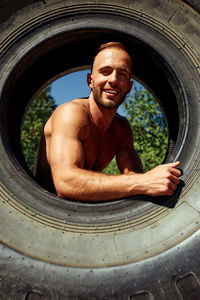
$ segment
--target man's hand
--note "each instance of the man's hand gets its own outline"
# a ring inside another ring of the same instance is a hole
[[[176,168],[180,165],[180,164],[179,160],[178,162],[170,163],[162,165],[160,165],[156,167],[142,175],[144,180],[143,184],[144,184],[146,190],[145,194],[152,196],[162,196],[164,195],[171,196],[177,188],[177,186],[180,182],[179,177],[182,174],[180,170]]]

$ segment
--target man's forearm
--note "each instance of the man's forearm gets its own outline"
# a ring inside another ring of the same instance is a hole
[[[125,175],[111,175],[80,169],[75,169],[68,174],[65,178],[59,178],[54,182],[57,193],[59,197],[73,199],[90,202],[96,202],[122,198],[130,196],[139,192],[139,185],[137,182],[137,177],[143,174]]]
[[[181,172],[177,168],[180,163],[176,162],[158,166],[148,172],[141,174],[136,173],[117,175],[109,175],[77,168],[72,169],[67,175],[60,175],[56,179],[56,175],[54,179],[55,188],[59,197],[73,199],[88,202],[97,202],[123,198],[138,194],[142,194],[154,196],[160,196],[164,195],[171,196],[176,189],[179,182],[178,176],[181,176]]]

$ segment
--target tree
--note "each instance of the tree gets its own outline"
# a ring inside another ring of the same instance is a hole
[[[28,166],[32,172],[33,172],[37,156],[38,146],[41,138],[43,127],[55,108],[56,108],[55,101],[50,94],[51,87],[48,86],[43,90],[33,99],[26,112],[24,116],[22,127],[21,140],[23,153]]]
[[[133,130],[134,136],[134,145],[143,163],[144,171],[147,171],[158,165],[162,163],[165,157],[167,151],[168,143],[168,136],[167,125],[163,114],[160,106],[150,92],[144,88],[138,87],[134,84],[131,94],[126,99],[123,105],[124,110]],[[114,159],[112,162],[105,170],[106,173],[111,173],[115,172],[116,168],[116,163]]]

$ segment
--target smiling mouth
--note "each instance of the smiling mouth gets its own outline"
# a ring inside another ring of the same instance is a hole
[[[113,95],[114,96],[119,94],[118,91],[114,90],[106,90],[108,89],[104,90],[105,93],[109,95]]]

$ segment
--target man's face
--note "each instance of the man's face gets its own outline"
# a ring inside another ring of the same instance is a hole
[[[124,100],[126,96],[130,91],[132,86],[132,81],[130,81],[131,71],[131,60],[129,56],[126,51],[120,48],[115,47],[111,47],[101,51],[96,57],[94,61],[93,69],[88,81],[90,87],[92,91],[95,102],[106,108],[113,109],[117,108]]]

